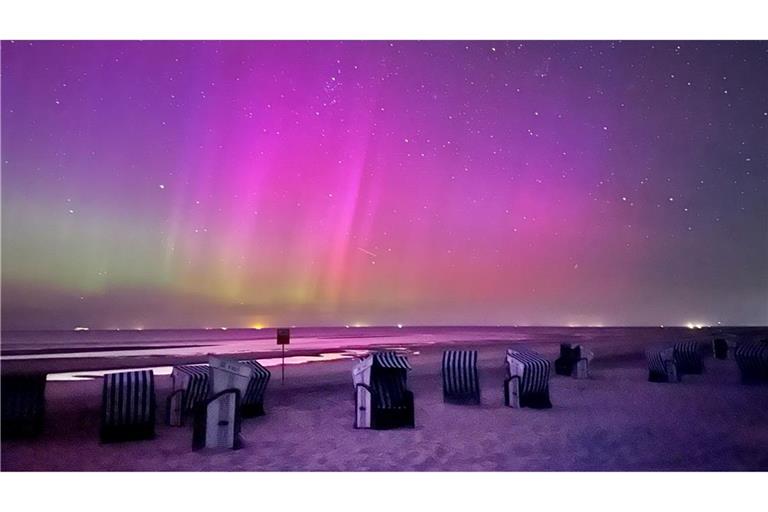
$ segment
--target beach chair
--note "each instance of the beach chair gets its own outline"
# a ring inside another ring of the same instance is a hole
[[[3,376],[0,385],[2,391],[0,398],[2,402],[2,439],[23,438],[30,438],[35,437],[41,433],[44,425],[46,374],[27,374],[25,375],[9,375]]]
[[[680,377],[686,374],[702,374],[704,368],[702,358],[701,347],[699,343],[695,341],[678,342],[674,346],[673,356],[675,361],[677,372]]]
[[[353,380],[355,391],[355,428],[389,429],[403,427],[413,428],[415,424],[414,417],[414,394],[407,388],[407,373],[411,368],[406,357],[394,352],[374,352],[358,362],[353,369]]]
[[[442,365],[443,397],[444,402],[463,404],[471,403],[480,404],[480,389],[477,365],[477,358],[478,354],[476,350],[447,350],[443,352]]]
[[[246,360],[241,362],[251,367],[253,373],[247,389],[242,397],[241,405],[242,407],[242,415],[246,418],[265,415],[264,404],[264,399],[269,381],[271,376],[271,372],[256,360]]]
[[[715,338],[712,345],[714,358],[724,360],[728,358],[728,345],[727,341],[723,338]]]
[[[253,365],[235,360],[209,355],[209,392],[211,396],[204,401],[197,404],[194,411],[193,449],[209,448],[218,449],[238,449],[242,443],[240,432],[242,412],[242,397],[251,385],[254,379],[254,372]]]
[[[173,391],[167,400],[167,421],[169,425],[180,427],[183,423],[183,418],[194,410],[197,405],[206,401],[210,395],[209,384],[209,364],[204,364],[187,365],[175,366],[172,371]],[[241,395],[242,416],[246,418],[264,415],[264,399],[271,372],[260,364],[257,360],[245,360],[240,362],[247,365],[252,369],[253,373],[247,389]]]
[[[155,398],[154,375],[152,370],[142,370],[105,374],[103,384],[101,424],[100,436],[103,443],[118,441],[145,439],[153,438],[155,433],[155,411],[156,407]]]
[[[504,397],[506,406],[516,408],[527,407],[539,409],[552,407],[549,394],[550,362],[540,354],[526,349],[510,349],[506,353],[506,368],[507,376],[504,382]]]
[[[560,343],[560,355],[555,362],[555,372],[560,375],[571,376],[578,379],[582,379],[589,378],[589,367],[590,363],[593,358],[593,353],[580,345],[575,345],[567,343]]]
[[[647,349],[646,354],[649,372],[648,380],[651,382],[679,382],[679,376],[674,356],[674,348],[665,348],[654,347]]]
[[[768,381],[768,341],[753,342],[739,344],[735,352],[735,358],[740,371],[742,384],[751,384]]]

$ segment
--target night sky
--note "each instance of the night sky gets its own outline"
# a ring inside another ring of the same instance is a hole
[[[436,42],[17,42],[2,43],[2,320],[4,329],[262,326],[289,325],[514,325],[603,325],[768,324],[768,42]]]

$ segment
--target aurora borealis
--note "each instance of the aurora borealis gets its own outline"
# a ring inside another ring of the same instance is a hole
[[[767,324],[768,318],[768,46],[766,42],[370,41],[67,42],[19,41],[2,43],[2,320],[4,329],[133,328],[304,325],[536,325]]]

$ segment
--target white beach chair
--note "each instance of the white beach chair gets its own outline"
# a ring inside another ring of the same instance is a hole
[[[353,369],[353,382],[355,389],[355,428],[389,429],[403,427],[414,428],[414,401],[412,392],[407,388],[407,373],[411,368],[406,357],[394,352],[374,352],[358,362]]]
[[[507,376],[504,382],[505,405],[515,408],[526,407],[541,409],[552,407],[549,394],[550,362],[541,355],[533,351],[522,349],[510,349],[506,353],[506,364]]]
[[[253,375],[253,369],[250,365],[230,360],[209,356],[209,381],[211,396],[202,403],[196,406],[195,411],[193,434],[193,449],[209,448],[214,449],[238,449],[242,443],[240,436],[241,412],[241,398],[247,390]]]

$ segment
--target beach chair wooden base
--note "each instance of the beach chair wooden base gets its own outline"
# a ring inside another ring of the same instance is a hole
[[[371,428],[371,421],[372,399],[370,388],[363,384],[357,384],[355,391],[355,422],[354,427],[360,429]]]
[[[521,408],[519,387],[520,379],[516,377],[512,377],[505,380],[504,390],[505,406],[513,408]]]
[[[184,408],[184,390],[180,389],[176,389],[166,400],[166,424],[169,426],[182,427],[184,422],[184,416],[183,412]]]
[[[446,403],[458,405],[481,405],[481,397],[478,389],[478,392],[470,394],[464,395],[449,395],[451,396],[444,395],[443,400]]]

